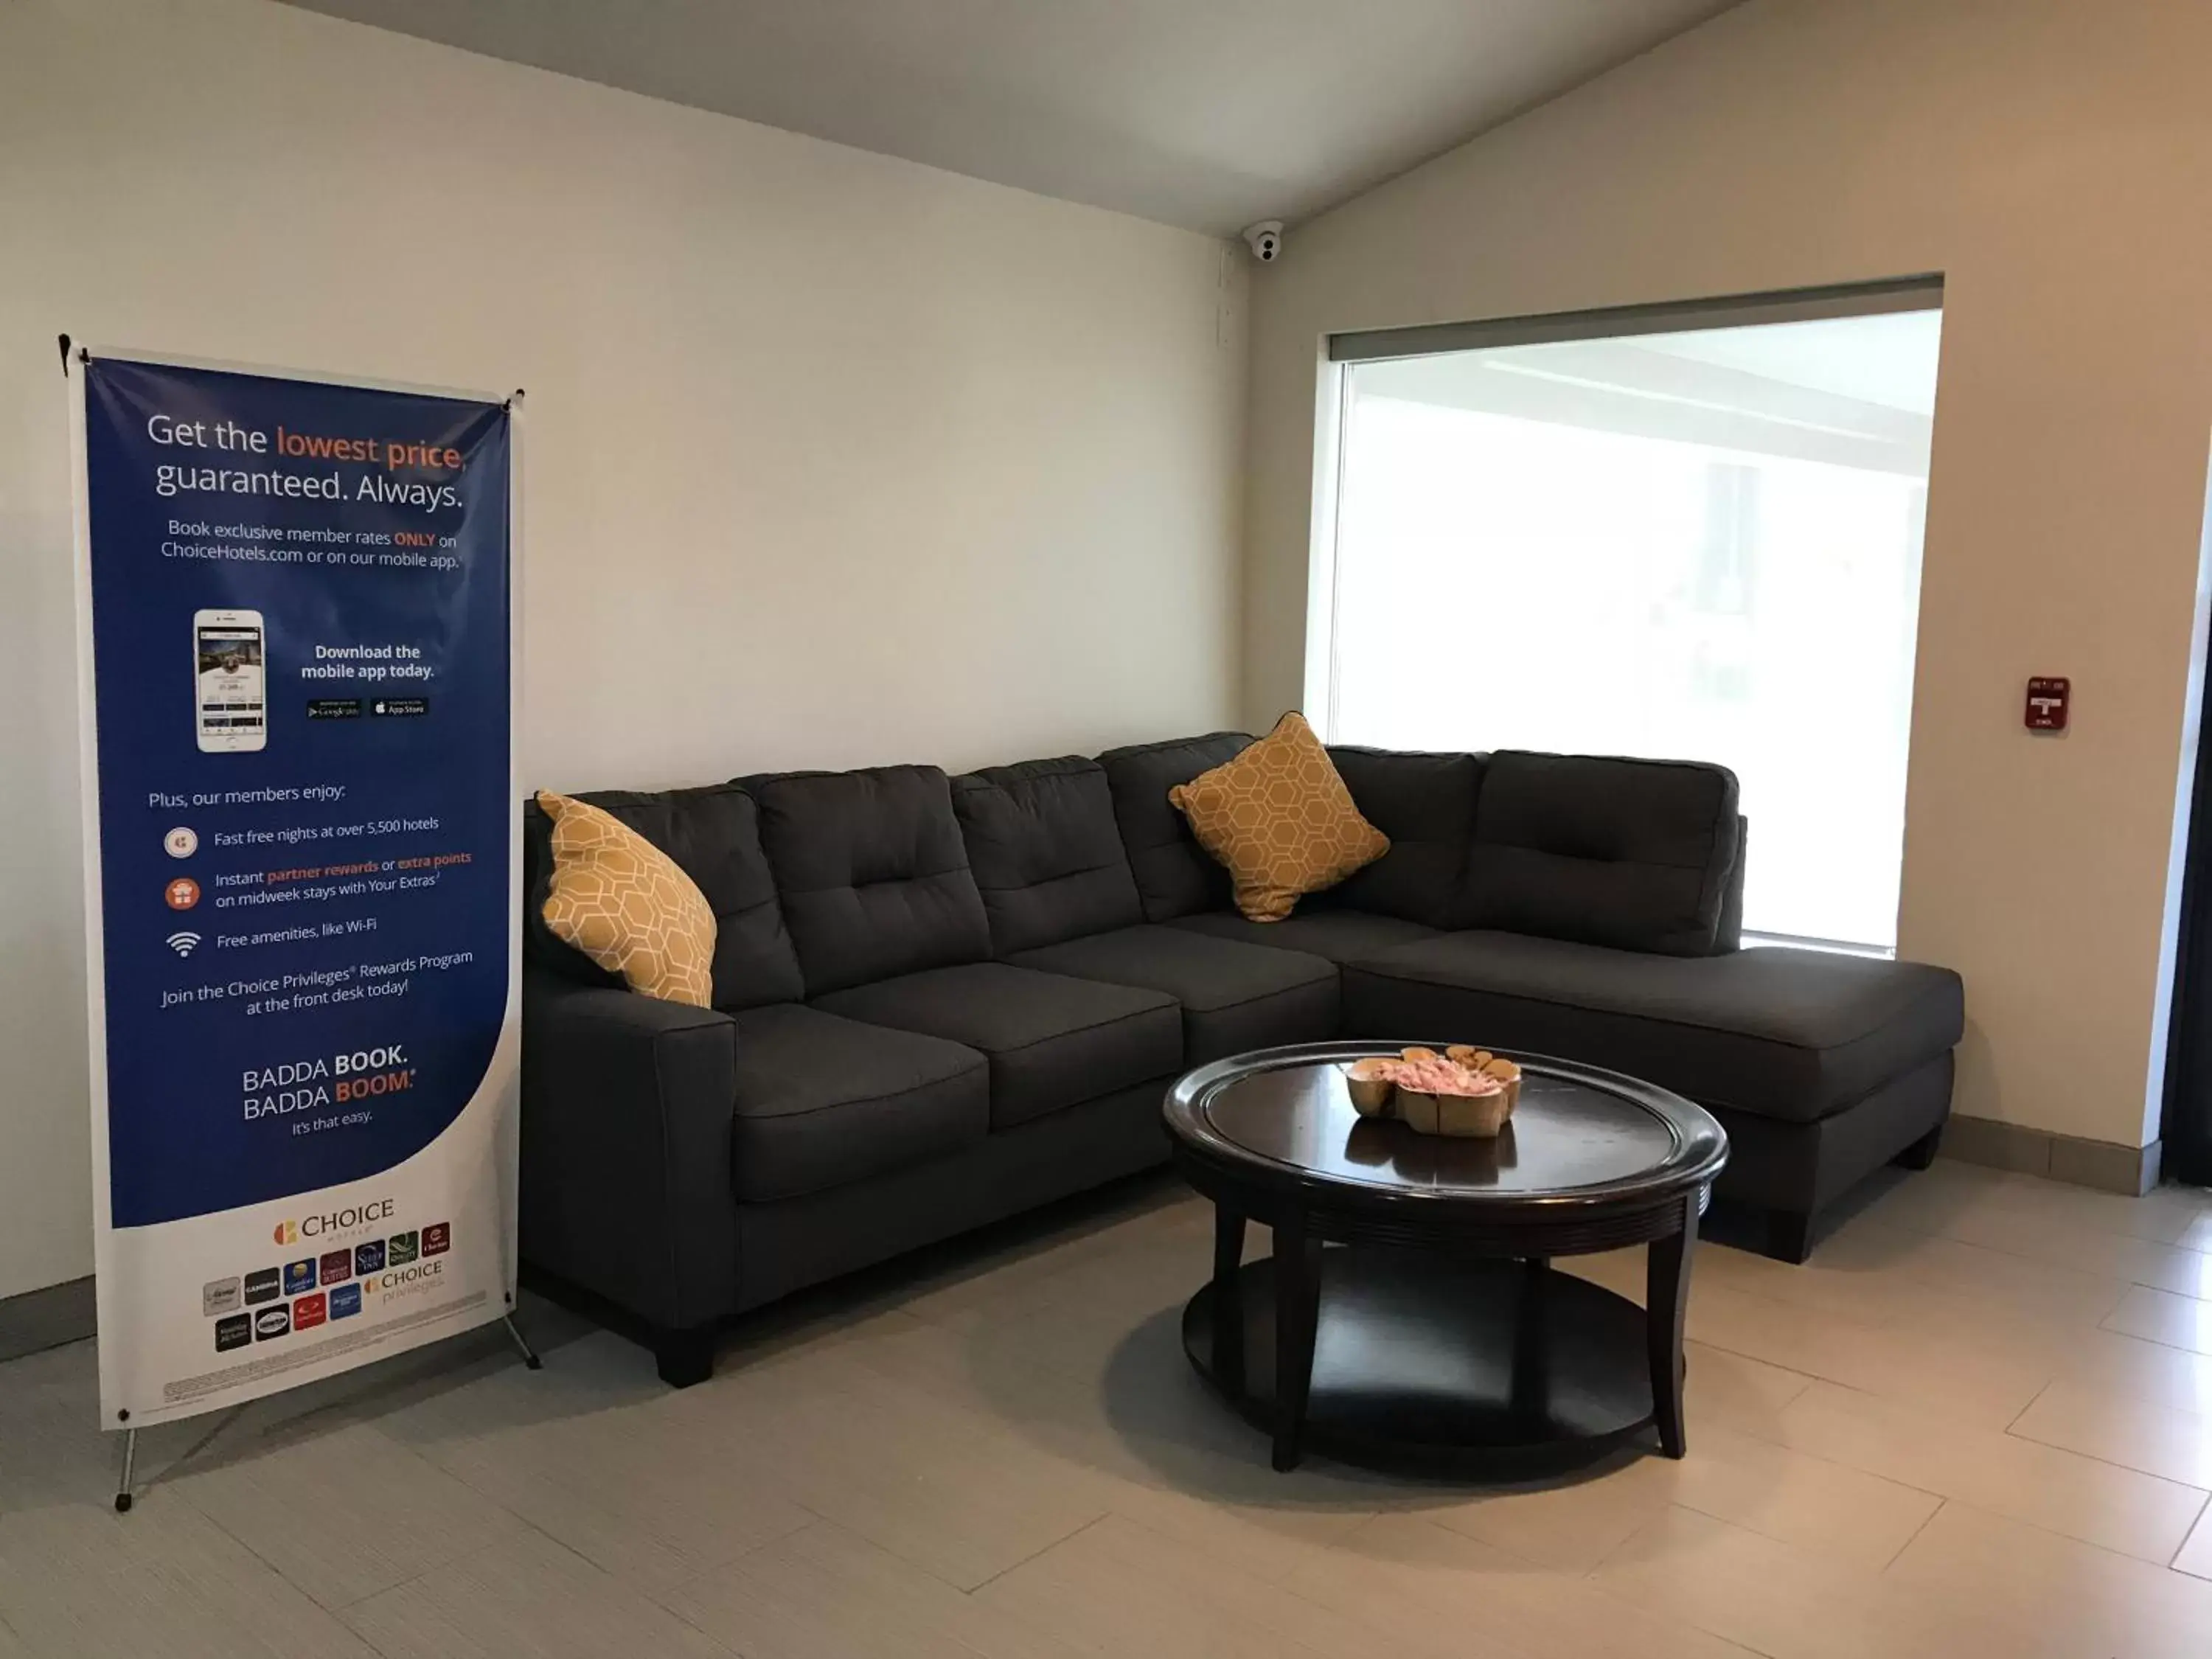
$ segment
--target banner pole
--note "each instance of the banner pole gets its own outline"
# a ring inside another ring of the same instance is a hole
[[[131,1428],[125,1431],[124,1440],[122,1468],[118,1490],[114,1500],[114,1509],[119,1514],[128,1514],[133,1507],[132,1485],[137,1429]]]
[[[502,1323],[518,1351],[527,1370],[534,1371],[542,1369],[543,1362],[520,1330],[512,1314],[503,1316]]]

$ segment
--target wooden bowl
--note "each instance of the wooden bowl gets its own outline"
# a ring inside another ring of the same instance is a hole
[[[1488,1097],[1438,1094],[1400,1089],[1395,1098],[1396,1114],[1416,1133],[1457,1138],[1491,1139],[1498,1137],[1512,1113],[1514,1090],[1510,1086]]]
[[[1388,1077],[1364,1074],[1371,1062],[1362,1060],[1344,1068],[1347,1090],[1355,1109],[1364,1117],[1389,1115],[1396,1091],[1395,1083]]]

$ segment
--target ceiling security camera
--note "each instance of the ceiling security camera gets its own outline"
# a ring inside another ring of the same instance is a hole
[[[1283,242],[1283,223],[1279,221],[1270,220],[1257,222],[1246,228],[1243,234],[1255,259],[1261,263],[1273,263],[1279,257]]]

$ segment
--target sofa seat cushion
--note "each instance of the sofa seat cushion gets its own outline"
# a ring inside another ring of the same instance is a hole
[[[1255,1048],[1332,1038],[1337,1032],[1340,975],[1334,964],[1316,956],[1213,937],[1188,928],[1142,924],[1029,951],[1011,958],[1016,964],[1076,977],[1152,989],[1172,997],[1182,1008],[1183,1063],[1188,1066]]]
[[[1671,957],[1494,932],[1457,933],[1397,949],[1346,968],[1346,1029],[1358,1036],[1475,1042],[1511,1052],[1557,1055],[1627,1073],[1707,1103],[1790,1121],[1812,1121],[1843,1108],[1955,1046],[1963,1033],[1963,987],[1957,974],[1937,967],[1800,949],[1758,947],[1710,957]]]
[[[736,1092],[732,1139],[733,1190],[742,1201],[769,1201],[837,1187],[944,1156],[984,1137],[989,1127],[988,1066],[982,1054],[937,1037],[855,1022],[801,1005],[787,1004],[748,1010],[737,1014]]]
[[[1002,1129],[1122,1088],[1174,1074],[1182,1064],[1182,1022],[1176,1003],[1164,994],[994,962],[930,969],[839,992],[817,1000],[816,1007],[846,1018],[943,1038],[981,1051],[990,1061],[990,1124]]]
[[[1218,938],[1317,956],[1340,965],[1442,935],[1436,928],[1393,916],[1348,909],[1327,908],[1299,913],[1277,923],[1255,923],[1231,911],[1208,911],[1177,918],[1170,926]]]

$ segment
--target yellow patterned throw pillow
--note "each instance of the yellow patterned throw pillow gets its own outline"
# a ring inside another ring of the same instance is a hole
[[[648,842],[600,808],[546,791],[536,799],[552,822],[553,872],[542,915],[551,933],[643,994],[700,1007],[711,1006],[712,962],[717,932],[715,916],[698,887],[676,863]]]
[[[1300,896],[1334,885],[1390,850],[1389,840],[1362,817],[1326,750],[1301,714],[1294,711],[1285,714],[1271,732],[1222,765],[1169,791],[1169,802],[1183,813],[1201,846],[1231,873],[1237,908],[1249,921],[1273,921],[1288,918]]]

